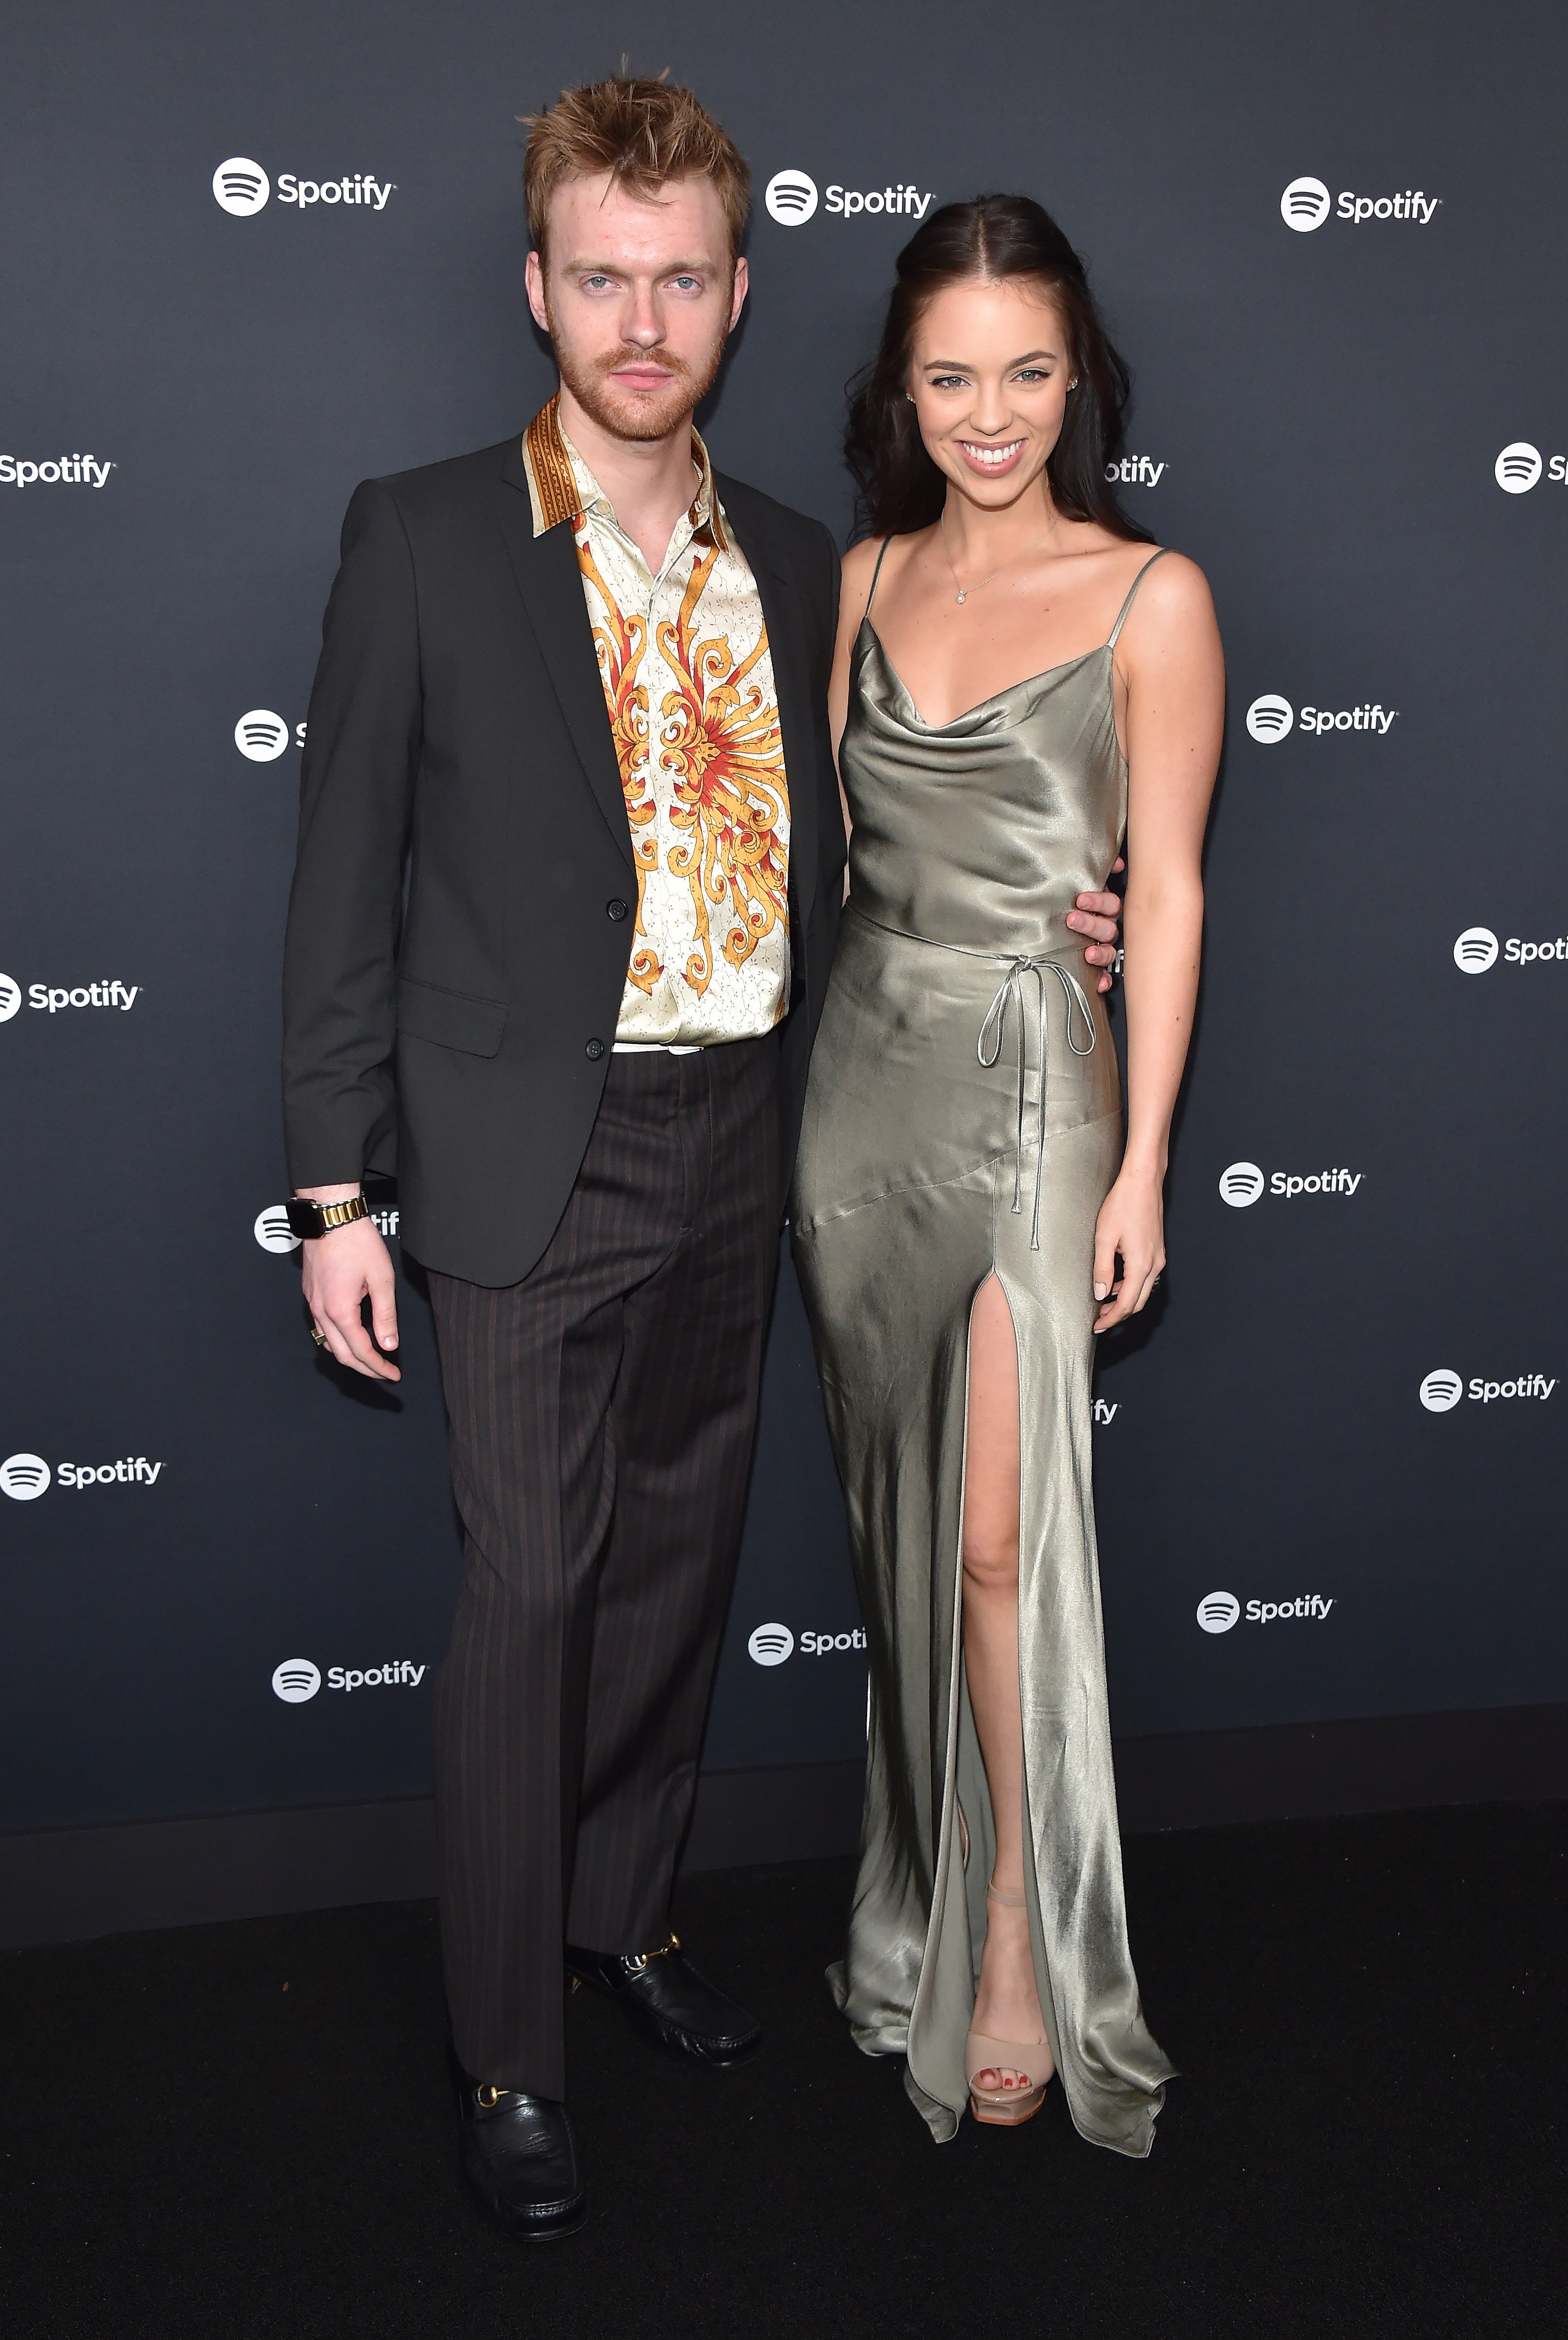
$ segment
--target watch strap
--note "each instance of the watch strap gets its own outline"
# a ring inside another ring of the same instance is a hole
[[[300,1240],[314,1240],[334,1229],[369,1215],[370,1205],[361,1193],[346,1200],[327,1204],[297,1198],[286,1203],[285,1210],[291,1233]]]

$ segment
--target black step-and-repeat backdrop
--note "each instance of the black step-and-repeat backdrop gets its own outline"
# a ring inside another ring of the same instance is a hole
[[[0,879],[5,1324],[0,1479],[7,1754],[0,1825],[16,1828],[418,1792],[457,1562],[429,1314],[410,1277],[401,1393],[347,1383],[312,1352],[280,1205],[277,978],[303,718],[340,514],[357,481],[492,441],[520,426],[551,385],[523,300],[518,114],[620,59],[690,82],[737,136],[756,171],[752,303],[705,425],[722,464],[846,530],[842,384],[869,352],[894,252],[932,204],[995,188],[1037,194],[1084,250],[1138,382],[1121,479],[1130,509],[1208,570],[1228,648],[1231,720],[1209,859],[1211,932],[1200,1025],[1171,1179],[1171,1266],[1157,1309],[1104,1354],[1095,1409],[1114,1713],[1124,1734],[1553,1700],[1568,1695],[1560,1481],[1568,1384],[1562,1234],[1568,956],[1561,590],[1568,530],[1568,342],[1560,292],[1568,21],[1552,5],[999,0],[977,16],[923,0],[560,9],[519,0],[269,0],[225,11],[195,0],[58,0],[9,13],[0,86],[7,370],[0,414],[4,803]],[[845,1758],[863,1743],[865,1664],[800,1304],[784,1278],[746,1548],[707,1750],[717,1768]]]

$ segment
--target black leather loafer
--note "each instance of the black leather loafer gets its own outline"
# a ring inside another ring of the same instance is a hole
[[[527,2241],[557,2239],[577,2229],[587,2217],[586,2194],[578,2172],[574,2136],[564,2104],[540,2097],[484,2086],[454,2067],[459,2107],[462,2166],[471,2190],[489,2217],[515,2238]]]
[[[674,1932],[662,1947],[636,1956],[599,1954],[566,1946],[567,1971],[582,1981],[609,1992],[623,2008],[633,2027],[669,2054],[711,2067],[727,2067],[749,2058],[761,2043],[762,2027],[754,2016],[697,1973],[687,1959]]]

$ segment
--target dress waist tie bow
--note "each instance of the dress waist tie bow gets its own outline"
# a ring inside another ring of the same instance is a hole
[[[996,1065],[1001,1054],[1010,1008],[1017,1010],[1017,1115],[1012,1213],[1021,1213],[1021,1184],[1027,1100],[1028,1052],[1024,987],[1026,977],[1034,977],[1039,1086],[1034,1152],[1034,1194],[1030,1248],[1038,1251],[1047,1099],[1047,1052],[1046,973],[1054,974],[1061,987],[1066,1005],[1066,1038],[1072,1054],[1084,1057],[1094,1051],[1095,1033],[1090,1005],[1077,978],[1053,958],[1020,955],[1008,960],[1008,970],[989,1007],[977,1041],[977,1058],[988,1070]],[[1080,1046],[1074,1036],[1075,1011],[1088,1035],[1087,1046]]]

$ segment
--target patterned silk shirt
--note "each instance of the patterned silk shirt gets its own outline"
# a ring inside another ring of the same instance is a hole
[[[636,919],[616,1034],[617,1045],[698,1046],[763,1035],[784,1017],[791,990],[787,868],[790,814],[776,694],[761,600],[749,566],[725,525],[706,451],[694,429],[691,447],[700,482],[655,575],[560,424],[555,399],[531,422],[523,441],[536,537],[556,525],[571,525],[628,816],[637,875]]]

